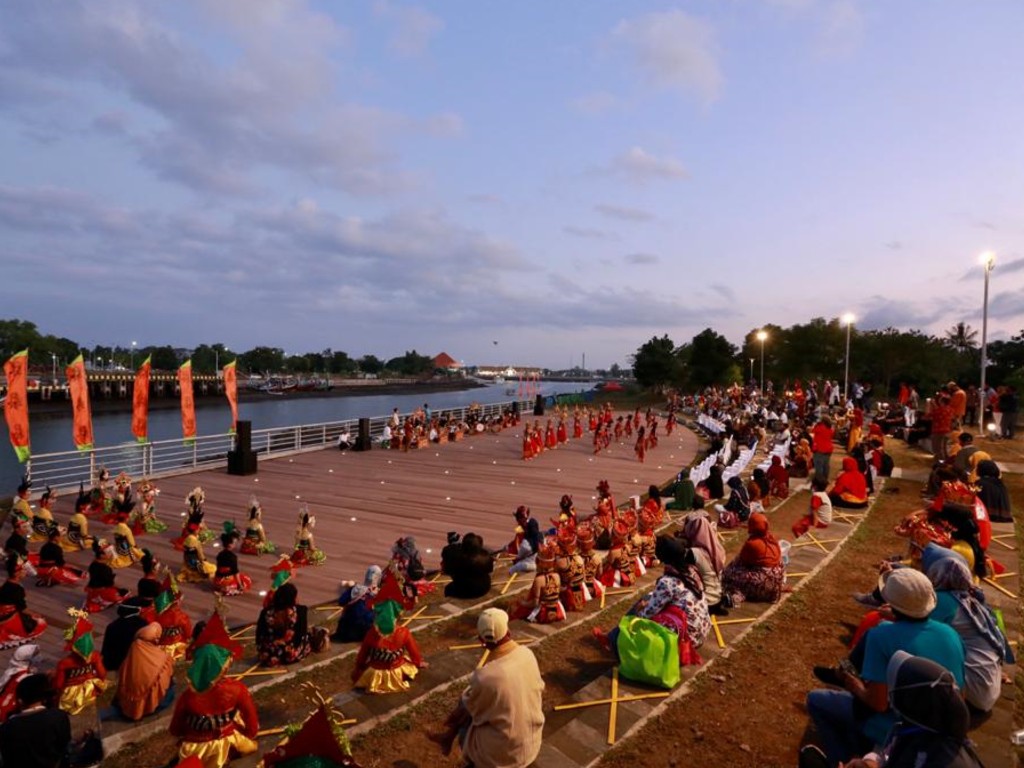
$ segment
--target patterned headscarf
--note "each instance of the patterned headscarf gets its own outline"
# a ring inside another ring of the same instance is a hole
[[[926,574],[937,592],[944,591],[952,595],[978,632],[1001,656],[1001,660],[1005,657],[1006,641],[991,611],[984,602],[984,596],[980,589],[974,586],[972,575],[963,558],[951,558],[947,557],[934,562],[928,569]]]
[[[708,517],[703,513],[697,512],[686,515],[683,526],[683,534],[692,547],[703,549],[710,557],[716,573],[721,573],[725,566],[726,557],[724,548],[714,531]]]

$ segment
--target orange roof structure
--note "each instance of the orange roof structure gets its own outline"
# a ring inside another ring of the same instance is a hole
[[[442,352],[433,359],[433,366],[438,369],[459,369],[463,367],[460,363],[445,352]]]

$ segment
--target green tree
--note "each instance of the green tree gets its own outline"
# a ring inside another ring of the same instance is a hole
[[[385,369],[407,376],[419,376],[431,373],[433,370],[433,358],[419,354],[414,350],[410,351],[406,351],[403,356],[390,359],[384,366]]]
[[[331,373],[348,374],[355,372],[358,366],[356,361],[351,358],[348,354],[342,351],[333,351],[330,357],[329,364],[329,369]]]
[[[269,373],[278,373],[284,369],[284,351],[279,348],[275,348],[259,346],[239,355],[239,364],[244,370],[254,373],[264,374]]]
[[[178,357],[173,348],[169,346],[162,346],[158,347],[148,347],[136,353],[136,365],[140,364],[147,356],[151,356],[151,369],[157,371],[175,371],[181,362]]]
[[[963,354],[972,351],[978,347],[977,337],[978,333],[964,322],[958,322],[945,332],[943,340],[946,344],[959,353]]]
[[[639,348],[633,357],[633,372],[638,384],[647,388],[651,388],[675,384],[678,380],[681,368],[674,343],[667,334],[660,338],[653,337]]]
[[[382,372],[384,368],[383,361],[371,354],[362,357],[359,361],[359,368],[364,374],[376,375]]]
[[[735,369],[737,348],[724,337],[711,329],[707,328],[695,336],[690,343],[688,373],[690,382],[697,387],[703,387],[715,384],[731,383],[730,378],[735,378],[737,374]]]

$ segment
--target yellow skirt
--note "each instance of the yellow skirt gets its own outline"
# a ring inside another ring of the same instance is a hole
[[[205,562],[200,564],[202,572],[183,566],[178,575],[178,580],[191,583],[201,583],[209,580],[216,573],[216,566],[212,563]]]
[[[354,688],[364,688],[368,693],[381,694],[404,691],[410,687],[409,682],[418,674],[418,667],[407,661],[400,666],[393,669],[383,670],[370,667],[365,670],[355,684]]]
[[[60,696],[59,707],[71,715],[76,715],[82,712],[86,706],[95,700],[106,687],[106,682],[95,677],[82,683],[69,686],[63,689]]]
[[[120,555],[116,553],[109,563],[111,567],[116,569],[129,567],[141,560],[143,553],[141,549],[136,548],[132,548],[129,554]]]
[[[199,759],[205,768],[221,768],[228,763],[231,758],[232,749],[239,756],[254,754],[258,749],[258,743],[236,730],[231,734],[222,738],[205,742],[181,742],[179,749],[179,760],[183,761],[189,757],[193,756]]]
[[[188,643],[184,642],[179,642],[159,646],[170,656],[172,660],[177,661],[184,658],[186,654]]]

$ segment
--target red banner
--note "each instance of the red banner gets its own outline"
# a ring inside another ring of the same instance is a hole
[[[132,432],[138,442],[143,443],[148,442],[148,417],[149,395],[149,384],[151,368],[151,359],[148,355],[139,368],[136,374],[133,390]]]
[[[84,451],[92,449],[94,443],[89,392],[87,378],[83,357],[81,353],[65,370],[73,409],[73,437],[77,450]]]
[[[194,442],[196,435],[195,407],[193,389],[191,360],[188,359],[180,366],[178,374],[180,391],[183,437],[186,443]]]
[[[13,355],[3,366],[7,382],[7,390],[4,402],[4,414],[9,429],[10,439],[19,462],[26,462],[30,456],[30,446],[27,393],[28,363],[28,349]]]
[[[223,371],[224,390],[232,411],[232,422],[230,430],[231,434],[235,432],[238,419],[237,394],[236,360],[224,366]]]

